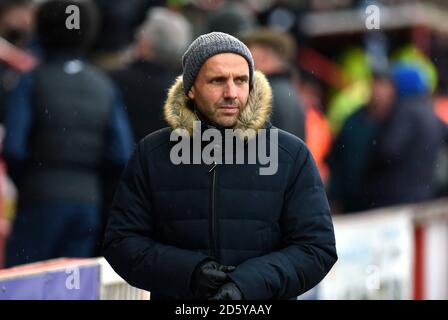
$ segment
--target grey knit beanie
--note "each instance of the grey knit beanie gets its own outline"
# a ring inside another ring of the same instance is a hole
[[[239,54],[247,60],[249,67],[249,86],[252,87],[253,80],[254,64],[251,53],[245,44],[236,38],[228,34],[220,32],[214,32],[202,35],[193,41],[184,54],[182,58],[183,74],[183,81],[184,89],[186,96],[192,86],[201,67],[207,59],[217,54],[224,53],[232,53]]]

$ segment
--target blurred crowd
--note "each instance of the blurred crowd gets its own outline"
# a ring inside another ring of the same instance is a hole
[[[189,44],[197,35],[212,31],[222,31],[240,38],[252,52],[256,68],[266,74],[273,90],[272,124],[304,140],[313,154],[326,187],[333,214],[359,212],[380,207],[419,202],[448,195],[448,100],[437,85],[445,80],[440,65],[411,42],[388,47],[388,35],[383,32],[371,32],[360,41],[327,49],[312,42],[300,28],[301,18],[309,12],[327,9],[324,1],[124,0],[0,0],[0,138],[2,150],[0,164],[0,268],[59,257],[86,257],[99,255],[103,228],[116,183],[135,144],[148,134],[166,126],[162,110],[167,91],[181,71],[181,56]],[[79,8],[80,29],[61,28],[73,12],[65,10],[72,3]],[[344,1],[355,9],[365,1]]]

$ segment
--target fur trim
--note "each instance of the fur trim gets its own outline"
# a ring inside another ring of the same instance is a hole
[[[245,135],[249,136],[246,130],[250,129],[257,130],[263,128],[269,120],[272,108],[272,91],[269,83],[265,76],[260,71],[255,71],[253,86],[250,92],[247,104],[243,111],[239,115],[235,129],[241,129]],[[188,106],[189,99],[185,94],[183,88],[182,76],[179,76],[171,88],[169,89],[167,99],[164,106],[164,117],[172,129],[186,129],[191,135],[193,130],[193,121],[199,120],[195,114]]]

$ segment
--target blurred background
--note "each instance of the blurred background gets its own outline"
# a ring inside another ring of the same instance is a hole
[[[334,219],[339,261],[323,282],[298,299],[448,299],[448,26],[448,2],[440,0],[386,0],[380,1],[358,0],[165,0],[0,0],[0,138],[2,151],[0,161],[0,269],[0,283],[20,274],[20,265],[62,258],[99,258],[103,230],[117,181],[135,143],[148,134],[166,126],[161,112],[168,88],[181,73],[181,56],[191,41],[200,34],[217,30],[232,34],[246,43],[253,54],[256,68],[266,74],[274,90],[272,124],[303,139],[313,154],[326,188]],[[20,297],[2,292],[0,299]]]

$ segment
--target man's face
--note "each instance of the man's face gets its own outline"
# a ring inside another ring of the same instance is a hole
[[[231,128],[235,126],[239,115],[245,107],[249,96],[249,67],[247,62],[242,56],[231,53],[224,53],[213,56],[206,61],[201,68],[191,89],[188,93],[188,97],[193,100],[198,110],[206,119],[211,124],[221,128]]]
[[[279,58],[273,49],[265,45],[254,43],[248,45],[254,60],[254,64],[257,66],[257,70],[261,71],[266,75],[270,75],[280,71],[284,71],[284,68],[281,63]]]
[[[0,18],[0,35],[5,38],[9,41],[16,45],[22,46],[27,39],[25,38],[32,33],[34,18],[34,14],[33,7],[30,5],[21,6],[13,7],[5,11]]]
[[[393,84],[391,80],[386,78],[382,78],[378,79],[374,79],[372,85],[372,100],[370,104],[371,111],[375,113],[378,117],[383,117],[387,115],[392,107],[395,97],[395,89]]]

